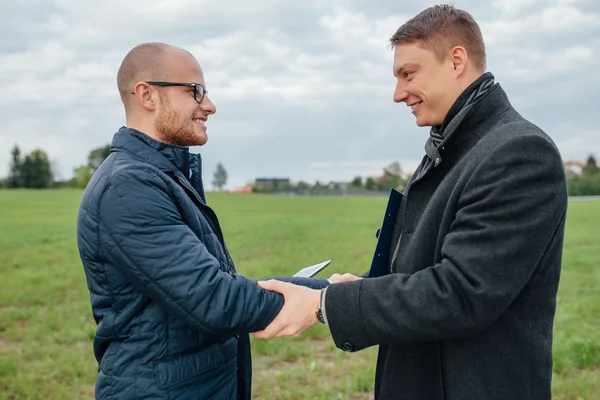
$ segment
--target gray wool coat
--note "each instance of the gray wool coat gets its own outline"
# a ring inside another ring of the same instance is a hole
[[[383,223],[370,275],[363,280],[330,285],[325,294],[326,315],[335,344],[344,351],[355,352],[374,345],[379,345],[375,382],[375,398],[385,400],[508,400],[551,399],[552,334],[560,272],[567,200],[566,181],[561,157],[552,140],[539,128],[526,120],[513,108],[501,87],[496,85],[440,149],[441,162],[436,166],[425,158],[403,194],[393,192]]]

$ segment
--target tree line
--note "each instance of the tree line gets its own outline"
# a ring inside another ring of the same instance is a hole
[[[85,188],[95,172],[110,153],[110,145],[101,146],[90,151],[87,158],[87,163],[74,169],[73,177],[67,180],[55,180],[53,168],[47,153],[40,149],[36,149],[28,154],[23,155],[17,145],[12,148],[8,177],[0,180],[0,188],[24,188],[39,189],[68,187],[75,188]],[[402,191],[410,178],[410,174],[404,174],[399,163],[394,162],[384,168],[381,176],[363,178],[358,175],[345,186],[349,190],[388,191],[392,188]],[[600,195],[600,169],[594,156],[590,154],[580,173],[567,171],[568,190],[570,196]],[[324,184],[318,181],[314,185],[302,181],[295,184],[287,183],[285,187],[278,187],[277,191],[294,191],[326,189],[340,189],[340,183],[334,183]],[[218,190],[222,190],[228,179],[227,173],[222,164],[218,162],[213,177],[213,187]]]
[[[594,156],[590,155],[582,169],[581,173],[575,173],[571,172],[567,173],[568,187],[569,195],[574,196],[579,196],[600,195],[600,169]]]
[[[11,157],[9,167],[9,175],[4,179],[0,179],[0,188],[20,188],[37,189],[60,188],[85,188],[88,184],[92,176],[109,155],[111,151],[110,144],[92,149],[87,156],[87,163],[83,165],[76,167],[73,172],[73,177],[67,180],[55,180],[52,164],[46,152],[40,149],[33,150],[31,153],[24,155],[16,144],[11,151]],[[227,173],[220,162],[217,166],[214,176],[213,184],[216,189],[220,190],[226,185],[227,179]]]
[[[85,188],[94,172],[110,153],[110,145],[94,149],[88,155],[87,164],[78,167],[74,169],[73,177],[67,180],[59,180],[55,179],[52,164],[46,152],[40,149],[35,149],[30,154],[23,155],[17,144],[11,151],[11,155],[8,178],[0,179],[0,187],[13,188],[41,189],[71,187],[74,188]]]
[[[410,178],[410,174],[404,174],[399,162],[394,162],[383,168],[382,174],[378,176],[371,176],[367,177],[357,176],[349,182],[333,182],[325,183],[317,180],[314,184],[302,181],[295,183],[285,180],[272,185],[263,186],[256,183],[252,186],[252,191],[258,193],[300,193],[308,191],[319,193],[329,191],[340,191],[348,193],[361,191],[384,192],[388,192],[392,188],[399,190],[403,190]]]
[[[0,187],[4,186],[10,188],[29,188],[42,189],[54,186],[54,179],[51,164],[47,155],[44,151],[37,149],[22,157],[19,147],[15,146],[11,152],[11,160],[9,168],[9,176],[0,182]]]

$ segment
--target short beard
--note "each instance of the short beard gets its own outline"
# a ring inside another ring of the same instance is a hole
[[[181,115],[173,109],[166,93],[160,94],[164,107],[155,123],[155,127],[158,135],[158,140],[164,143],[181,146],[203,146],[206,142],[206,136],[197,134],[194,129],[190,124],[183,124]]]

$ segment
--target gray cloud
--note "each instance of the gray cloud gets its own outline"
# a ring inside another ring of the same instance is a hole
[[[116,71],[127,50],[144,41],[164,41],[189,49],[201,62],[210,93],[219,112],[209,119],[209,144],[192,150],[203,152],[207,182],[217,162],[223,162],[230,175],[230,187],[241,185],[259,175],[289,176],[294,180],[339,180],[375,173],[386,163],[398,160],[409,171],[422,158],[427,129],[417,128],[406,106],[393,103],[392,53],[387,41],[400,25],[434,1],[425,3],[354,0],[283,2],[272,0],[209,0],[198,2],[188,0],[147,2],[109,0],[100,5],[76,0],[30,1],[11,0],[0,3],[0,15],[9,15],[0,22],[0,138],[6,149],[0,153],[0,177],[7,173],[10,147],[17,142],[25,152],[37,147],[45,149],[58,166],[62,177],[70,176],[74,167],[84,163],[89,149],[109,142],[114,132],[125,122],[116,87]],[[591,152],[599,152],[600,131],[592,120],[598,108],[600,53],[600,7],[594,1],[558,0],[501,0],[490,4],[464,0],[455,5],[470,11],[481,24],[488,51],[488,65],[520,112],[547,131],[556,141],[565,158],[581,159]]]

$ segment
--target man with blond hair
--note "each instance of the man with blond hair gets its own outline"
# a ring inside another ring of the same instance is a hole
[[[396,81],[393,101],[406,104],[420,126],[431,126],[424,157],[402,195],[392,192],[370,271],[361,278],[347,274],[330,278],[335,283],[320,291],[274,281],[259,283],[262,287],[282,293],[287,299],[283,309],[267,329],[254,335],[260,338],[295,335],[319,322],[327,323],[336,346],[351,353],[375,345],[380,346],[374,385],[376,400],[538,400],[551,398],[552,357],[552,333],[561,263],[567,201],[565,175],[560,155],[553,141],[538,127],[522,117],[509,103],[506,93],[486,69],[485,48],[480,28],[470,14],[447,4],[428,8],[401,26],[390,40],[395,48],[393,70]],[[306,301],[297,307],[298,297]]]

